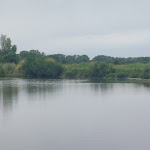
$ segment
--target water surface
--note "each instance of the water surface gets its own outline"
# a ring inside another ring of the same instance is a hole
[[[150,150],[150,121],[149,117],[150,113],[150,84],[141,82],[135,83],[120,82],[108,83],[89,82],[84,80],[51,80],[29,79],[1,79],[0,82],[0,150]]]

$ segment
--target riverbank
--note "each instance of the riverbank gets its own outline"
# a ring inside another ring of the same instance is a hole
[[[8,63],[0,64],[0,77],[22,77],[43,78],[53,78],[74,79],[92,79],[90,78],[97,79],[135,79],[137,80],[150,79],[150,63],[144,64],[137,63],[135,64],[117,65],[105,63],[100,63],[92,62],[88,63],[72,64],[67,65],[61,64],[54,62],[47,62],[43,60],[39,63],[38,64],[39,59],[35,61],[27,62],[28,61],[22,62],[17,63],[19,64],[12,63]]]

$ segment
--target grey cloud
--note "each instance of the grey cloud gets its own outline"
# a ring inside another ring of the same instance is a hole
[[[134,55],[133,52],[135,52],[135,55],[142,55],[138,47],[145,49],[145,54],[150,56],[150,50],[149,52],[150,44],[144,42],[150,38],[144,36],[146,35],[149,36],[150,24],[149,16],[150,10],[149,11],[150,1],[146,0],[141,1],[141,0],[95,0],[38,0],[0,0],[1,3],[0,8],[0,17],[1,21],[0,28],[0,33],[6,34],[11,37],[12,41],[18,45],[18,51],[26,49],[38,49],[47,53],[53,53],[57,52],[64,53],[86,53],[92,56],[99,53],[103,53],[117,56],[122,54],[123,55]],[[94,40],[88,40],[89,35],[92,37],[98,37]],[[124,44],[120,44],[120,40],[125,38]],[[104,38],[109,35],[113,35],[111,39],[107,37],[104,41]],[[118,38],[118,43],[115,34],[122,36]],[[100,42],[96,39],[101,36],[101,40]],[[136,39],[136,32],[141,33],[142,31],[142,35],[138,33]],[[134,43],[132,38],[130,37],[134,36]],[[110,39],[112,43],[110,45]],[[140,46],[138,45],[140,40]],[[138,36],[141,35],[141,38]],[[131,42],[129,41],[131,38]]]

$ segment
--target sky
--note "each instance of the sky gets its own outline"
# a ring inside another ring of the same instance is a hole
[[[23,50],[29,50],[33,49],[38,50],[47,54],[52,54],[59,53],[67,55],[71,55],[78,54],[80,55],[85,54],[92,58],[97,55],[105,55],[119,57],[127,57],[150,56],[150,8],[150,0],[0,0],[0,34],[4,34],[11,38],[13,44],[16,44],[18,48],[18,53]]]

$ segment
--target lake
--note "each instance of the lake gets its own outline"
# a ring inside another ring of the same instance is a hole
[[[150,150],[150,87],[150,83],[140,81],[136,82],[121,81],[109,82],[95,82],[84,80],[60,80],[38,79],[0,79],[0,150]]]

